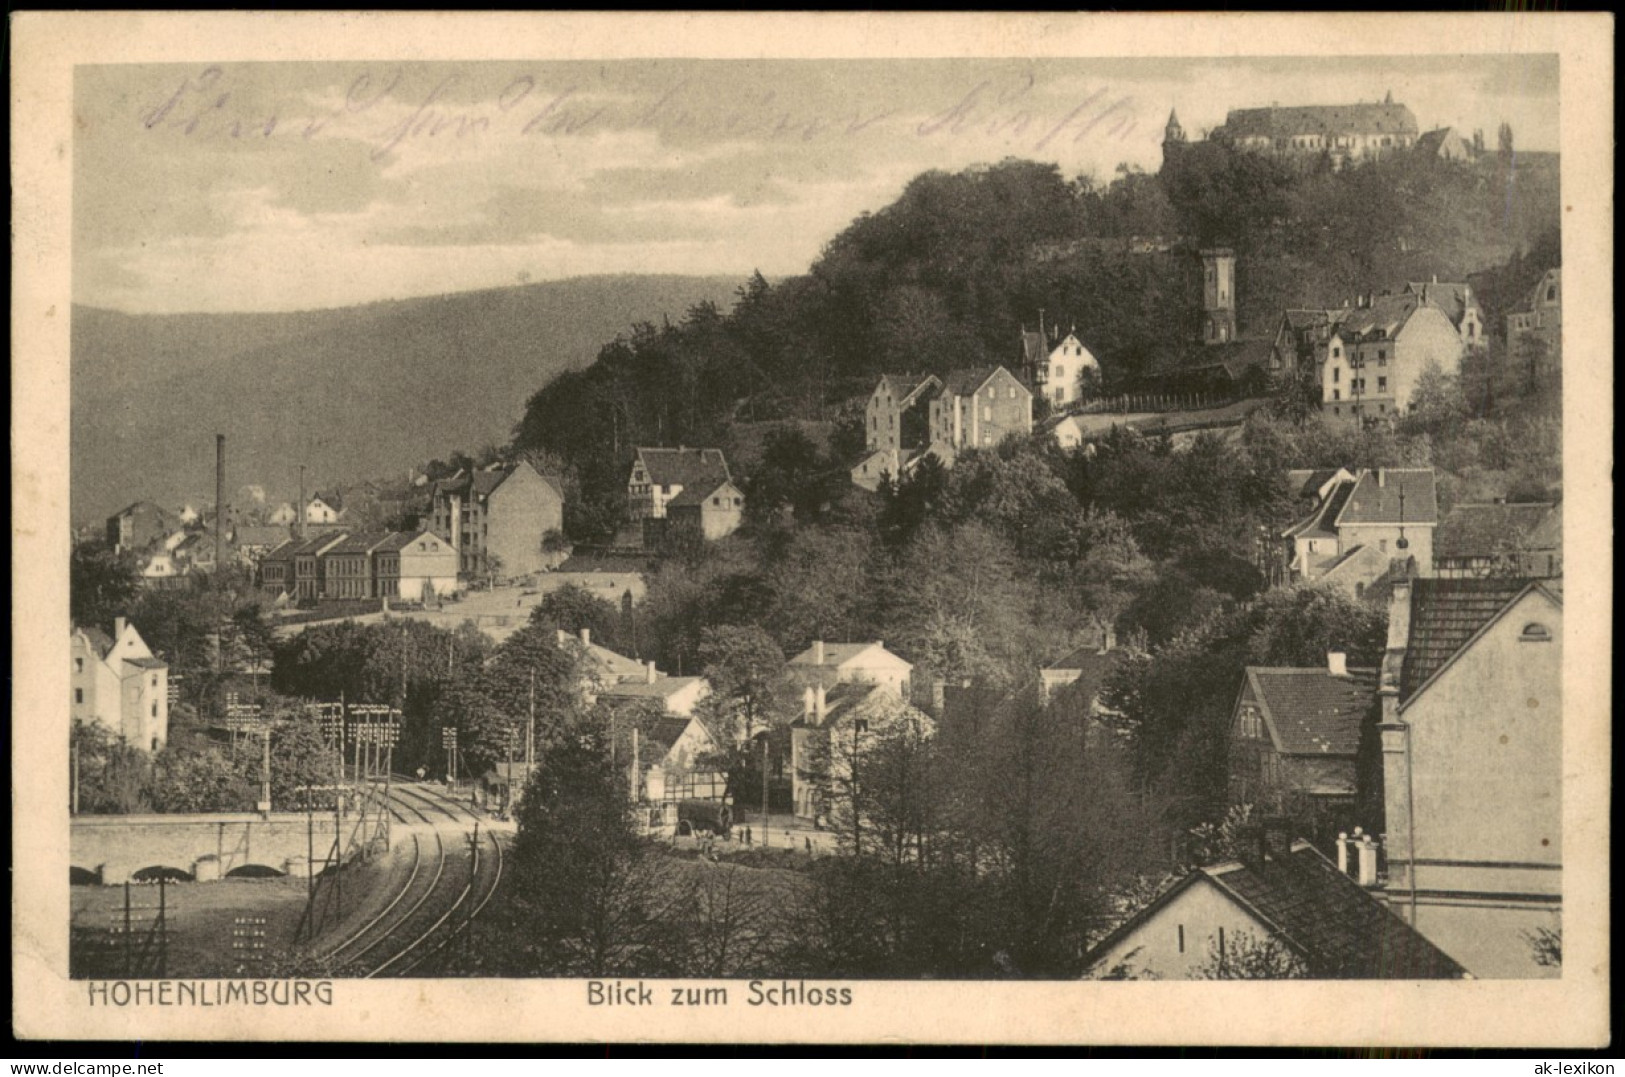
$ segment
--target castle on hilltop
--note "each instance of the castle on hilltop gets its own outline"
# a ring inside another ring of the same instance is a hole
[[[1416,145],[1420,132],[1415,116],[1407,106],[1393,102],[1391,91],[1382,103],[1321,106],[1299,106],[1238,109],[1229,111],[1224,124],[1208,133],[1207,141],[1235,148],[1287,158],[1329,156],[1335,168],[1352,160],[1373,157]],[[1174,109],[1170,111],[1163,144],[1164,162],[1187,146],[1187,137]]]

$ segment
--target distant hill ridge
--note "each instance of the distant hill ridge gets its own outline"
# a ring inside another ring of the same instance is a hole
[[[301,312],[135,315],[83,306],[73,308],[71,356],[71,503],[74,522],[92,522],[139,498],[167,503],[213,495],[214,434],[227,435],[227,491],[256,482],[281,499],[295,496],[299,464],[306,464],[306,490],[354,479],[392,475],[427,459],[506,442],[528,396],[559,372],[590,365],[604,343],[641,321],[675,320],[702,300],[731,308],[740,279],[663,275],[591,277]]]

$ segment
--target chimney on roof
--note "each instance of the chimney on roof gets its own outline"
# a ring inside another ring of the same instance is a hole
[[[1373,888],[1378,885],[1377,856],[1379,845],[1370,835],[1358,835],[1355,842],[1356,860],[1356,880],[1362,887]]]
[[[121,616],[115,618],[114,625],[115,630],[114,635],[115,642],[124,635],[127,622],[126,618]]]
[[[653,660],[646,662],[646,683],[651,685],[656,683],[657,677],[656,664]]]
[[[823,639],[813,641],[813,665],[822,667],[825,663],[825,647]]]
[[[821,683],[814,688],[814,717],[817,724],[822,725],[827,716],[826,687]]]
[[[1386,469],[1378,467],[1375,472],[1378,487],[1383,488],[1386,484]]]
[[[804,687],[803,698],[803,716],[807,719],[813,719],[815,712],[815,695],[813,686],[809,685]]]
[[[579,639],[583,646],[589,646],[591,641],[590,636],[590,628],[582,627],[579,631]]]
[[[1346,653],[1341,651],[1328,651],[1326,656],[1328,673],[1333,676],[1344,677],[1348,675],[1346,663]]]

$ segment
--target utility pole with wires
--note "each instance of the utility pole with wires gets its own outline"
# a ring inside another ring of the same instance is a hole
[[[769,742],[769,733],[765,730],[762,736],[762,791],[763,835],[762,843],[765,850],[769,844],[769,828],[770,824],[768,762]]]

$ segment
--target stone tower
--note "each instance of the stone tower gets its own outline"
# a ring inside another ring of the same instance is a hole
[[[1209,345],[1228,343],[1236,339],[1235,284],[1235,253],[1226,247],[1200,251],[1204,265],[1203,280],[1203,343]]]
[[[1165,129],[1165,136],[1162,146],[1164,164],[1168,162],[1172,154],[1185,144],[1186,140],[1185,132],[1177,117],[1177,112],[1172,108]]]

